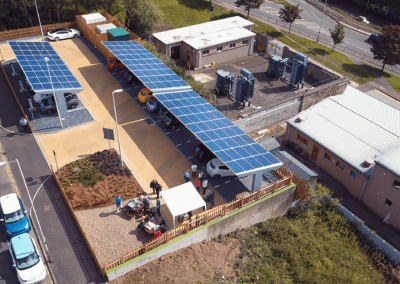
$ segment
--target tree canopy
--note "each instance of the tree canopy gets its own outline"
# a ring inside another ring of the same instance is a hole
[[[336,45],[336,44],[340,44],[343,43],[345,36],[344,26],[340,23],[337,23],[337,24],[333,30],[329,29],[330,35],[332,39],[334,44],[332,50],[333,52]]]
[[[124,0],[124,5],[126,12],[125,26],[135,32],[140,32],[153,33],[153,23],[158,22],[162,20],[162,12],[157,5],[156,5],[150,0]]]
[[[304,9],[300,9],[299,6],[301,4],[295,5],[293,5],[289,3],[288,3],[284,5],[284,7],[279,10],[279,18],[283,21],[290,24],[289,29],[289,33],[290,35],[291,27],[292,23],[297,19],[302,19],[302,16],[301,18],[300,14],[303,10]]]
[[[381,71],[383,71],[386,64],[392,66],[400,64],[400,26],[391,24],[384,26],[379,36],[379,40],[372,44],[371,51],[373,53],[374,59],[383,61],[383,65]]]
[[[233,3],[238,7],[244,6],[245,7],[245,11],[247,11],[247,18],[249,18],[249,15],[250,9],[259,9],[261,5],[266,1],[264,0],[238,0]]]

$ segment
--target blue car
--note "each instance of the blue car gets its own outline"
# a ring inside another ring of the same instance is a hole
[[[0,197],[0,221],[3,222],[6,231],[6,235],[10,238],[30,231],[31,227],[27,217],[26,212],[27,212],[24,207],[21,199],[14,193],[12,193],[7,195]]]

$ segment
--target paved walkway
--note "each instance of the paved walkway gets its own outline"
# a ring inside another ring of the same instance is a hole
[[[52,259],[50,266],[55,276],[55,283],[64,284],[91,283],[95,284],[106,283],[95,263],[78,228],[53,180],[50,178],[40,190],[36,196],[34,203],[48,246]],[[9,161],[19,159],[32,199],[41,184],[51,173],[49,166],[40,148],[33,135],[17,134],[8,131],[21,132],[18,122],[21,116],[21,112],[4,76],[0,70],[1,101],[0,108],[0,124],[8,130],[0,129],[0,144],[5,157]],[[25,189],[21,175],[17,167],[12,166],[11,170],[19,188]],[[21,197],[28,210],[30,203],[27,192],[21,190]],[[5,282],[11,284],[17,282]]]

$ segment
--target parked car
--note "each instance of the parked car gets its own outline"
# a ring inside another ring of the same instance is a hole
[[[164,114],[161,119],[162,123],[164,126],[173,130],[178,126],[182,124],[181,123],[174,115],[169,112],[168,112]]]
[[[374,33],[373,35],[372,33],[368,39],[369,42],[375,43],[379,41],[380,39],[380,38],[379,34]]]
[[[9,247],[9,251],[11,255],[13,263],[13,267],[15,267],[20,284],[33,284],[40,283],[46,278],[47,274],[44,264],[41,258],[41,254],[37,248],[36,244],[33,238],[29,234],[26,233],[16,236],[11,239]]]
[[[124,78],[127,83],[134,87],[135,86],[142,83],[141,82],[131,71],[129,71],[125,74]]]
[[[200,162],[204,162],[206,163],[211,160],[217,157],[203,144],[199,144],[201,145],[196,146],[193,151],[193,156],[197,158]]]
[[[108,64],[107,65],[109,69],[115,71],[115,72],[121,69],[127,68],[126,67],[118,58],[114,57],[113,57],[108,60]]]
[[[30,232],[31,228],[28,218],[27,219],[26,211],[23,205],[22,200],[18,197],[16,193],[13,193],[0,197],[0,221],[4,224],[6,235],[10,238],[23,233]]]
[[[143,88],[138,94],[138,98],[140,102],[144,103],[148,102],[146,101],[153,97],[153,92],[151,92],[151,90],[146,87],[147,88]]]
[[[162,105],[156,98],[152,97],[146,101],[146,107],[150,112],[155,113],[159,111],[160,107],[162,107]]]
[[[363,16],[359,16],[358,20],[364,23],[369,24],[370,23],[367,19],[367,18]]]
[[[39,103],[40,107],[39,106],[39,111],[49,114],[54,113],[52,112],[57,112],[56,107],[56,105],[53,99],[54,98],[49,98],[45,100],[43,100]],[[65,96],[67,107],[69,109],[75,109],[79,104],[79,100],[76,94],[74,93],[70,93],[68,94],[64,94],[68,96]]]
[[[76,38],[80,36],[80,32],[78,30],[74,29],[57,28],[48,32],[48,36],[49,40],[59,41],[61,39]]]
[[[39,103],[43,101],[44,100],[46,100],[50,98],[53,98],[53,93],[49,93],[51,94],[35,94],[33,97],[33,98],[35,102],[41,104]],[[64,93],[64,97],[66,97],[72,94],[75,94],[76,96],[76,93]]]
[[[213,159],[207,163],[207,174],[215,179],[218,179],[222,177],[231,176],[235,176],[234,172],[231,170],[217,158],[215,158]]]

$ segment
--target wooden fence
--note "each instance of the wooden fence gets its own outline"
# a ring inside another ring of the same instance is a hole
[[[98,266],[104,277],[106,277],[105,270],[104,272],[102,268],[95,252],[86,236],[84,231],[80,224],[80,223],[74,211],[64,190],[64,189],[61,184],[58,177],[54,171],[52,164],[51,166],[50,164],[52,173],[57,183],[72,214],[75,220],[78,225],[83,236],[95,260]],[[135,254],[131,252],[130,258],[131,257],[136,257]]]
[[[23,108],[13,88],[5,70],[1,62],[0,65],[0,66],[10,87],[11,90],[20,108],[23,115],[27,121],[28,123],[28,125],[31,131],[31,133],[33,133],[33,129],[26,114],[25,113]]]
[[[273,171],[282,179],[272,184],[270,184],[240,199],[237,199],[229,203],[211,209],[192,217],[190,222],[188,221],[183,222],[181,226],[177,227],[162,234],[160,238],[150,241],[130,252],[107,264],[101,269],[103,273],[123,263],[160,246],[199,227],[219,218],[227,215],[245,206],[279,190],[290,185],[292,182],[293,175],[286,168],[281,168]]]
[[[85,24],[82,19],[82,15],[77,15],[76,18],[77,28],[96,48],[98,50],[108,59],[115,56],[100,42],[103,41],[108,41],[107,33],[99,34],[94,28],[99,25],[108,24],[112,23],[117,27],[123,27],[126,31],[130,33],[130,40],[139,42],[140,44],[142,43],[141,38],[137,36],[113,17],[104,11],[100,13],[107,19],[106,21],[90,24]]]
[[[37,26],[33,27],[21,29],[18,29],[1,32],[0,33],[0,41],[3,41],[13,39],[26,37],[38,35],[42,35],[41,34],[40,26]],[[65,28],[69,29],[71,28],[75,28],[75,23],[73,22],[65,22],[63,23],[57,23],[53,24],[45,25],[42,26],[43,32],[45,35],[49,31],[56,28]]]

